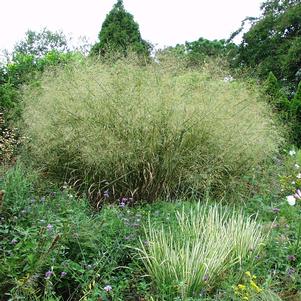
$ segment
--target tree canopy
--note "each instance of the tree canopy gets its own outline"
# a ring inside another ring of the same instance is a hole
[[[149,55],[150,48],[150,44],[142,39],[140,32],[138,23],[135,22],[133,15],[126,11],[123,4],[123,0],[118,0],[106,17],[105,21],[103,22],[101,30],[99,34],[99,41],[93,46],[91,50],[91,54],[99,54],[103,55],[109,52],[117,52],[126,55],[128,51],[132,51],[144,55]]]
[[[41,57],[51,51],[65,52],[69,50],[68,41],[65,35],[61,32],[53,32],[45,28],[42,31],[38,32],[30,30],[27,31],[24,39],[16,44],[14,48],[14,53],[30,55],[37,57]]]
[[[19,89],[23,84],[27,84],[35,80],[36,75],[41,73],[47,67],[66,63],[80,58],[82,54],[70,51],[67,39],[63,33],[59,32],[52,32],[46,28],[41,31],[37,32],[30,30],[27,31],[24,39],[16,44],[11,55],[7,55],[6,62],[0,65],[0,111],[7,113],[8,112],[14,110],[13,114],[19,114],[19,105],[18,105],[20,97],[19,93]]]
[[[204,63],[205,60],[210,57],[233,57],[236,52],[237,47],[234,43],[223,40],[209,40],[201,37],[198,40],[190,42],[186,41],[185,44],[178,44],[173,47],[168,47],[160,51],[159,55],[170,53],[179,58],[185,59],[190,67],[197,66]]]
[[[238,63],[243,66],[248,66],[257,69],[258,73],[262,78],[266,78],[271,70],[285,86],[290,86],[291,90],[294,90],[301,78],[301,5],[300,0],[268,0],[263,3],[261,8],[262,14],[260,18],[254,19],[249,19],[252,23],[250,30],[243,35],[243,39],[238,51]]]

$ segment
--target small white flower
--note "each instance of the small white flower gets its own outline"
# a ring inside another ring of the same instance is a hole
[[[296,184],[295,181],[292,181],[291,184],[294,185]]]
[[[296,177],[299,179],[301,179],[301,173],[299,173]]]
[[[295,150],[290,150],[289,153],[290,156],[294,156],[296,154]]]
[[[104,289],[106,292],[110,292],[112,290],[112,286],[108,285],[107,284],[104,288]]]
[[[297,164],[296,164],[293,166],[297,169],[299,169],[301,167]]]
[[[224,82],[230,82],[234,80],[234,78],[230,75],[225,77],[224,78]]]
[[[296,200],[294,196],[292,195],[290,195],[286,197],[287,201],[290,206],[294,206],[296,204]]]

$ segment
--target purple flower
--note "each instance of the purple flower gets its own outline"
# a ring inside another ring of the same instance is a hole
[[[122,208],[124,208],[126,205],[126,203],[124,202],[120,202],[119,206]]]
[[[12,239],[11,242],[11,244],[15,245],[18,241],[16,240],[18,239]]]
[[[45,275],[45,279],[49,279],[53,274],[54,273],[50,270],[46,272]]]
[[[47,230],[50,231],[53,229],[53,225],[49,224],[47,226]]]
[[[278,213],[280,212],[280,209],[275,207],[276,208],[272,208],[272,211],[277,214]]]
[[[125,240],[130,240],[134,239],[134,235],[132,234],[129,235],[124,237]]]
[[[104,198],[107,198],[105,199],[109,198],[109,192],[107,189],[106,192],[105,190],[103,194]]]
[[[293,268],[289,268],[287,272],[288,276],[290,276],[295,273],[295,269]]]
[[[104,289],[106,292],[110,292],[112,289],[113,288],[109,285],[106,285],[104,288]]]
[[[301,193],[300,189],[297,189],[295,194],[294,195],[295,198],[297,199],[301,199]]]
[[[67,274],[68,273],[64,271],[62,272],[61,273],[61,277],[65,277]]]
[[[287,257],[288,261],[296,261],[296,257],[293,255],[288,255]]]

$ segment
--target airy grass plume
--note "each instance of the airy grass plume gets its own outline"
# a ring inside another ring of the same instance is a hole
[[[198,203],[197,207],[192,207],[189,213],[183,208],[182,212],[177,212],[177,217],[176,222],[171,224],[167,227],[159,227],[150,221],[145,230],[147,240],[147,244],[141,241],[140,249],[137,249],[144,264],[148,274],[153,282],[158,294],[163,298],[160,300],[174,300],[173,298],[180,297],[183,301],[190,297],[197,296],[204,287],[209,285],[214,286],[217,278],[231,267],[236,264],[240,263],[249,256],[255,256],[259,250],[265,238],[261,231],[261,227],[254,221],[249,218],[245,218],[242,213],[229,213],[223,208],[217,205],[213,206],[203,206]]]
[[[154,199],[160,196],[172,197],[181,193],[206,193],[219,194],[231,188],[232,183],[237,183],[252,168],[257,166],[276,152],[281,138],[272,120],[267,105],[262,101],[254,86],[239,80],[228,82],[223,81],[223,71],[214,66],[214,70],[207,66],[200,70],[190,70],[183,68],[174,61],[169,61],[142,66],[128,59],[107,64],[88,60],[77,64],[64,67],[45,74],[39,88],[27,89],[24,95],[26,134],[30,139],[28,149],[34,161],[46,169],[48,173],[60,178],[66,177],[89,191],[91,195],[97,197],[105,190],[110,190],[115,196],[130,195],[146,199]]]

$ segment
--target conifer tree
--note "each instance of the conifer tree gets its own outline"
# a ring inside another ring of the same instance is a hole
[[[294,101],[300,103],[301,105],[301,80],[298,85],[296,93],[293,99]]]
[[[290,113],[293,126],[293,137],[294,141],[297,145],[301,145],[301,80],[298,85],[298,87],[293,99],[291,100],[290,107]]]
[[[281,87],[276,77],[271,70],[265,83],[264,87],[266,94],[270,96],[271,102],[277,109],[287,111],[289,107],[289,102],[287,98],[283,92],[282,93]]]
[[[99,41],[93,46],[91,50],[91,54],[102,55],[106,54],[108,52],[117,52],[126,55],[128,51],[132,51],[137,53],[141,55],[149,55],[150,48],[150,44],[143,40],[140,33],[139,29],[139,25],[135,22],[133,16],[125,10],[122,0],[118,0],[106,17],[105,21],[103,22],[101,30],[99,34]]]
[[[300,118],[298,118],[301,122],[301,80],[298,85],[298,87],[296,92],[292,100],[291,99],[290,108],[291,113],[293,116],[297,116]]]

